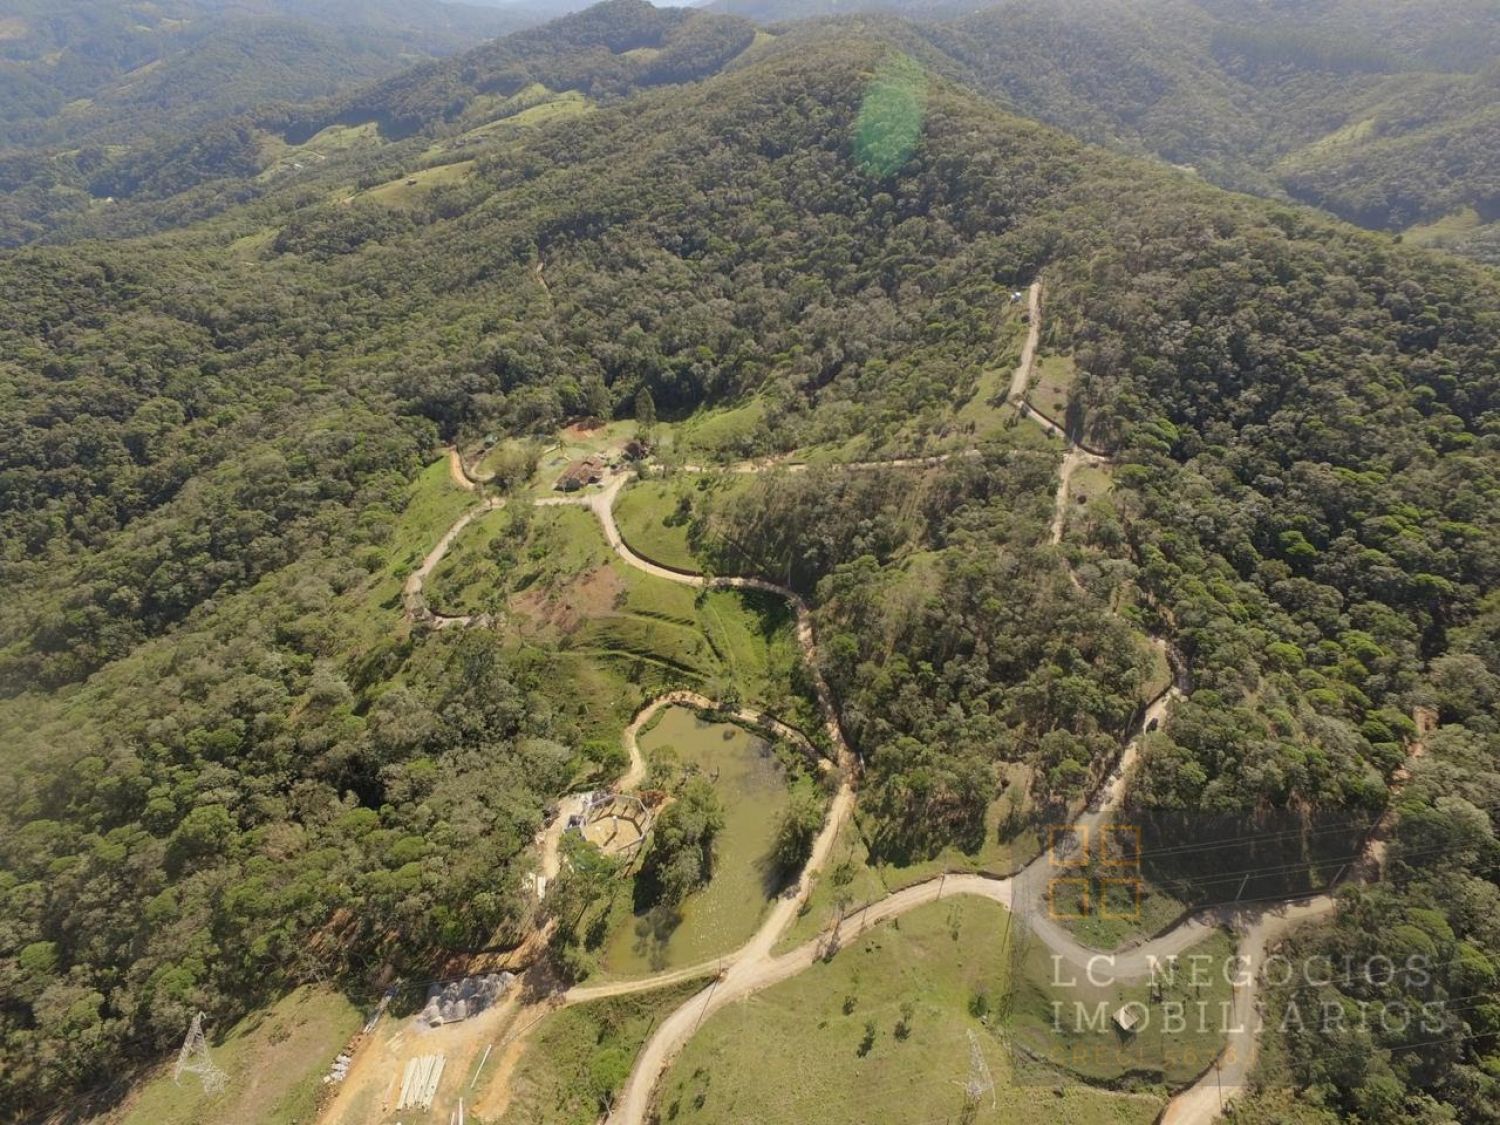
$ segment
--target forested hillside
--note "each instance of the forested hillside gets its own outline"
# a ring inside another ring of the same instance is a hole
[[[626,2],[601,5],[533,32],[507,37],[447,59],[413,67],[381,83],[356,80],[396,69],[395,56],[410,57],[405,34],[266,21],[231,23],[205,39],[203,46],[129,78],[106,113],[104,98],[94,128],[133,128],[132,144],[0,153],[0,186],[11,190],[0,202],[0,245],[128,235],[169,228],[263,195],[282,180],[318,181],[324,189],[368,175],[370,165],[390,170],[367,183],[400,174],[404,161],[422,160],[433,138],[479,129],[565,94],[588,101],[617,98],[642,88],[706,77],[748,48],[756,32],[741,19]],[[512,26],[526,18],[524,8],[477,16],[479,25]],[[351,53],[377,50],[362,63]],[[334,171],[322,167],[333,157],[340,160]]]
[[[196,1009],[225,1020],[316,976],[358,991],[398,973],[430,973],[454,952],[516,942],[528,921],[519,884],[544,808],[572,782],[614,775],[621,716],[563,651],[496,629],[422,631],[402,617],[401,584],[466,501],[434,463],[445,440],[552,434],[568,418],[757,403],[743,453],[970,442],[963,412],[1009,345],[1000,316],[1014,289],[1045,279],[1047,348],[1077,363],[1068,416],[1089,441],[1118,455],[1117,490],[1067,543],[1081,586],[1044,536],[1057,449],[1006,435],[913,488],[885,475],[860,483],[816,471],[751,490],[714,516],[737,546],[719,559],[804,591],[827,642],[823,653],[884,855],[923,856],[969,838],[1004,765],[1029,766],[1047,803],[1073,800],[1113,757],[1147,672],[1131,623],[1173,640],[1195,689],[1150,745],[1130,790],[1137,809],[1374,814],[1410,740],[1413,705],[1434,705],[1444,722],[1424,771],[1406,793],[1401,877],[1341,923],[1351,935],[1409,922],[1484,990],[1497,965],[1495,795],[1476,770],[1492,768],[1500,671],[1495,602],[1500,558],[1500,283],[1491,272],[1098,150],[1007,112],[894,52],[877,28],[789,27],[770,40],[736,19],[616,3],[359,92],[285,113],[286,144],[332,128],[377,127],[381,138],[165,234],[19,249],[0,257],[0,665],[0,920],[0,1114],[19,1117],[105,1083],[172,1048]],[[1392,1036],[1362,1039],[1368,1084],[1327,1065],[1343,1044],[1310,1044],[1286,1063],[1295,1086],[1353,1120],[1492,1120],[1500,1021],[1485,1007],[1452,1019],[1418,1059]]]
[[[417,3],[335,0],[308,5],[275,0],[241,0],[231,3],[178,0],[150,4],[76,0],[57,3],[17,0],[0,17],[0,234],[0,246],[29,241],[116,192],[108,181],[111,166],[159,142],[275,102],[299,102],[363,84],[426,58],[454,53],[543,18],[522,5],[501,11],[426,0]]]
[[[722,0],[713,7],[768,23],[863,13],[912,19],[940,69],[997,97],[1003,105],[1096,143],[1161,158],[1223,186],[1311,203],[1359,225],[1399,232],[1494,264],[1500,207],[1493,153],[1500,150],[1494,114],[1500,19],[1494,4],[1471,2],[1324,0],[1263,3],[1241,0],[1007,0],[975,9],[942,3],[860,2],[830,6],[787,0]]]
[[[1145,4],[1098,1],[1038,5],[1021,0],[931,28],[932,40],[972,69],[977,82],[1019,110],[1100,143],[1151,153],[1226,186],[1306,201],[1371,228],[1404,232],[1494,262],[1496,197],[1494,104],[1496,59],[1500,59],[1500,15],[1487,4],[1383,3],[1251,4],[1228,0],[1154,0]]]
[[[65,0],[61,3],[15,0],[7,6],[0,43],[0,147],[95,140],[110,127],[144,133],[166,132],[280,99],[306,100],[352,78],[371,78],[431,55],[452,53],[517,27],[526,9],[511,12],[447,3],[393,4],[379,0],[358,4],[334,0],[309,5],[268,0],[214,3],[203,0],[169,0],[165,3],[107,4],[89,0]],[[309,64],[315,53],[321,57],[320,67]]]

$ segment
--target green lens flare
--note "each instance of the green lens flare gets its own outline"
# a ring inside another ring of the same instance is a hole
[[[882,64],[870,82],[855,123],[854,156],[864,169],[878,176],[887,176],[899,170],[912,154],[919,138],[925,113],[927,82],[923,69],[909,57],[899,56]]]

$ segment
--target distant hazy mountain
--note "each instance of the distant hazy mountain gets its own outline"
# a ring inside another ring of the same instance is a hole
[[[1500,4],[1418,0],[1013,0],[956,20],[922,25],[923,34],[1001,102],[1092,141],[1160,157],[1226,186],[1312,202],[1362,225],[1442,240],[1475,255],[1500,260],[1500,241],[1484,227],[1500,216]]]
[[[306,101],[397,72],[425,59],[449,54],[546,18],[546,12],[523,4],[483,7],[418,0],[11,0],[0,15],[0,246],[30,240],[91,205],[87,184],[112,162],[130,159],[158,144],[273,101]]]
[[[161,132],[212,119],[271,99],[304,99],[405,67],[423,58],[450,53],[542,18],[518,6],[484,8],[420,0],[129,0],[11,0],[0,17],[0,148],[85,139],[103,129]]]

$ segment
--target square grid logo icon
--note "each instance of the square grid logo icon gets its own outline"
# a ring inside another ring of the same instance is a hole
[[[1067,873],[1055,875],[1048,879],[1047,904],[1049,914],[1055,921],[1078,921],[1095,915],[1108,920],[1134,920],[1140,918],[1143,890],[1140,874],[1142,839],[1139,826],[1104,822],[1091,832],[1088,826],[1051,826],[1048,835],[1048,866]]]

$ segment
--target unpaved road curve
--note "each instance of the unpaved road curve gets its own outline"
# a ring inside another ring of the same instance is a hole
[[[1059,469],[1059,483],[1054,506],[1054,514],[1050,529],[1050,542],[1054,545],[1060,545],[1065,530],[1070,486],[1073,475],[1078,468],[1086,466],[1100,466],[1108,464],[1107,458],[1087,452],[1077,446],[1070,443]],[[1040,420],[1040,416],[1032,414],[1033,418]],[[1078,584],[1075,576],[1073,581]]]
[[[607,1121],[614,1125],[640,1125],[647,1119],[655,1086],[670,1063],[706,1017],[726,1005],[785,980],[810,967],[838,936],[829,932],[782,955],[772,956],[774,944],[795,918],[829,856],[839,828],[852,813],[857,762],[843,735],[818,665],[810,609],[794,591],[759,579],[712,577],[665,568],[635,554],[623,540],[613,515],[613,505],[627,478],[622,473],[588,496],[541,499],[537,505],[579,505],[593,510],[612,549],[628,564],[661,579],[696,587],[760,589],[786,598],[796,608],[798,640],[811,671],[827,732],[845,770],[798,884],[778,901],[746,946],[725,957],[650,977],[573,988],[554,1001],[569,1004],[644,991],[710,974],[716,979],[668,1016],[645,1043]],[[1043,854],[1010,879],[968,874],[935,877],[887,896],[842,919],[838,931],[863,930],[945,896],[980,896],[1022,913],[1052,952],[1080,970],[1098,955],[1038,908],[1047,882],[1048,857]],[[1119,980],[1148,976],[1154,965],[1188,949],[1222,925],[1240,932],[1240,954],[1258,965],[1267,949],[1295,925],[1332,912],[1335,899],[1325,894],[1299,902],[1236,910],[1222,907],[1202,911],[1157,937],[1111,956],[1110,971]],[[1208,1125],[1219,1114],[1225,1089],[1243,1086],[1252,1068],[1256,1043],[1256,980],[1236,989],[1233,1001],[1235,1020],[1217,1066],[1170,1101],[1162,1120],[1173,1125]],[[1031,410],[1025,398],[1039,338],[1041,285],[1037,282],[1029,290],[1030,328],[1011,385],[1011,398],[1021,413],[1066,442],[1050,541],[1061,543],[1070,476],[1079,465],[1108,463],[1106,458],[1080,449],[1055,422]],[[1127,776],[1135,766],[1144,732],[1161,720],[1183,691],[1176,685],[1147,707],[1136,731],[1075,826],[1101,825],[1121,802]],[[620,787],[637,786],[645,773],[636,737],[644,723],[662,707],[677,704],[713,709],[713,700],[682,691],[651,701],[624,732],[632,763]],[[453,526],[418,573],[425,577],[475,511]],[[759,712],[743,711],[737,716],[803,740],[800,733]],[[966,453],[854,465],[862,467],[938,464]],[[780,464],[774,461],[735,466],[729,471],[764,471]],[[805,466],[793,462],[783,467],[794,472]]]
[[[469,524],[479,517],[504,506],[504,499],[491,498],[463,513],[448,529],[418,567],[406,580],[403,587],[403,609],[409,620],[438,629],[467,626],[478,620],[474,615],[447,616],[434,613],[427,605],[424,592],[425,582],[440,563],[456,538]],[[456,458],[456,451],[450,457]]]
[[[1159,1125],[1209,1125],[1219,1117],[1232,1096],[1239,1094],[1247,1084],[1258,1051],[1259,1015],[1257,1004],[1257,986],[1234,988],[1230,1029],[1218,1060],[1193,1084],[1173,1097],[1159,1120]],[[1264,908],[1242,932],[1236,951],[1253,972],[1263,965],[1267,951],[1299,923],[1326,917],[1337,908],[1332,895],[1321,895],[1301,902]]]
[[[719,576],[711,578],[662,566],[636,554],[624,541],[613,514],[613,505],[628,478],[626,473],[611,476],[598,492],[582,497],[545,498],[535,501],[538,506],[574,505],[586,507],[596,514],[610,548],[629,565],[655,577],[696,588],[733,589],[751,589],[773,594],[786,600],[793,606],[796,617],[796,636],[812,679],[826,735],[837,752],[838,763],[847,775],[858,766],[857,758],[844,738],[827,684],[819,669],[811,610],[803,598],[790,588],[757,578]]]
[[[841,471],[937,467],[955,460],[973,459],[982,456],[979,450],[970,449],[939,454],[860,461],[817,463],[791,460],[783,455],[717,465],[686,464],[674,466],[671,471],[696,474],[727,473],[745,475],[778,470],[789,473],[804,472],[816,467],[836,468]]]
[[[1040,336],[1042,287],[1040,281],[1035,281],[1028,289],[1028,332],[1016,367],[1013,372],[1008,396],[1010,401],[1019,407],[1025,406]]]
[[[455,447],[450,447],[448,451],[448,467],[451,480],[458,487],[466,491],[477,491],[478,483],[470,477],[464,464],[459,450]]]

